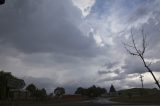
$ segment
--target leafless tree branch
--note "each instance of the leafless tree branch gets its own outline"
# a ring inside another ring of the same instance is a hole
[[[142,49],[138,49],[138,48],[135,41],[134,36],[132,29],[131,30],[131,44],[123,43],[124,47],[129,54],[131,55],[140,57],[143,63],[145,68],[146,68],[148,72],[150,72],[155,81],[155,82],[160,90],[160,85],[158,80],[156,78],[153,72],[150,68],[150,65],[153,63],[149,62],[151,63],[147,64],[144,58],[144,53],[146,52],[147,42],[146,43],[147,39],[145,38],[147,38],[145,33],[144,32],[143,28],[141,32],[142,38]]]

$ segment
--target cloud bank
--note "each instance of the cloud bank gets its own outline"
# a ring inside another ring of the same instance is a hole
[[[138,74],[144,74],[144,80],[146,84],[146,87],[156,87],[152,79],[143,66],[142,62],[138,58],[128,55],[122,44],[123,41],[128,42],[130,39],[130,27],[134,28],[134,33],[138,46],[140,46],[140,29],[143,27],[148,37],[149,46],[145,55],[146,59],[155,60],[155,59],[160,60],[159,49],[160,44],[159,42],[160,22],[159,18],[160,8],[160,4],[159,0],[136,0],[132,1],[124,0],[86,0],[85,2],[81,0],[67,0],[63,1],[57,0],[29,0],[25,1],[15,0],[8,0],[4,6],[0,6],[0,68],[4,70],[12,72],[15,75],[19,77],[24,78],[27,84],[33,82],[39,87],[45,87],[49,92],[53,91],[56,86],[65,86],[68,92],[73,92],[78,86],[86,87],[94,84],[99,86],[106,87],[113,83],[118,89],[134,87],[140,87]],[[159,62],[157,62],[151,66],[157,78],[160,76],[159,66]]]

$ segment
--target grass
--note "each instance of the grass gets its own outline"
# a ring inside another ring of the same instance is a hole
[[[125,96],[121,96],[112,98],[111,101],[113,101],[123,103],[132,103],[136,104],[140,103],[145,104],[160,104],[160,95],[144,95],[142,96],[131,96],[133,97]]]
[[[140,104],[138,103],[147,104],[160,104],[160,91],[156,89],[148,89],[144,88],[146,89],[138,88],[134,88],[130,89],[124,90],[119,91],[120,95],[120,96],[115,97],[110,100],[122,103],[129,103]]]

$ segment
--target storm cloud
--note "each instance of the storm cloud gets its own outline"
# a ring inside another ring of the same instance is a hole
[[[149,76],[140,59],[129,55],[125,50],[122,42],[130,42],[130,29],[134,28],[134,36],[138,47],[141,47],[141,29],[144,28],[144,31],[147,35],[147,39],[149,44],[145,56],[146,59],[151,60],[160,60],[159,50],[160,52],[160,38],[159,34],[160,30],[160,22],[159,18],[160,8],[160,4],[159,0],[136,0],[132,1],[124,0],[86,0],[86,2],[79,0],[7,0],[5,5],[0,6],[0,68],[4,70],[12,72],[17,77],[24,78],[27,84],[34,83],[40,88],[44,87],[50,92],[54,90],[55,87],[60,86],[64,86],[68,92],[73,92],[78,86],[86,87],[96,85],[104,87],[108,87],[112,82],[119,89],[124,88],[137,87],[140,85],[138,75],[143,73],[147,87],[154,87],[154,82],[149,80],[148,81]],[[157,62],[150,65],[158,79],[160,72],[159,62]]]

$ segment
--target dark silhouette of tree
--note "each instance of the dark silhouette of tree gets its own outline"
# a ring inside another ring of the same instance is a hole
[[[43,97],[47,96],[47,94],[45,89],[44,87],[41,91]]]
[[[93,97],[97,97],[102,95],[103,94],[107,93],[107,90],[104,88],[97,87],[94,85],[90,87],[85,89],[85,88],[80,87],[76,89],[78,90],[75,91],[75,94],[80,94],[84,96]]]
[[[4,4],[5,2],[5,0],[0,0],[0,5]]]
[[[44,89],[39,89],[33,84],[29,84],[26,88],[26,90],[30,92],[30,97],[32,97],[36,99],[37,100],[43,100],[46,96],[47,98],[47,94],[45,89],[43,88]]]
[[[64,95],[65,93],[65,89],[62,87],[57,87],[54,91],[54,93],[56,97],[60,97]]]
[[[80,87],[79,86],[75,92],[75,94],[79,94],[84,95],[84,88]]]
[[[107,93],[107,90],[104,88],[97,87],[97,89],[99,93],[99,94],[103,94]]]
[[[147,70],[152,76],[155,81],[155,85],[156,83],[158,87],[160,90],[160,85],[153,72],[150,67],[151,63],[147,64],[146,60],[145,62],[144,54],[146,51],[147,44],[146,37],[146,33],[145,35],[143,28],[141,32],[142,38],[142,49],[138,48],[136,44],[132,30],[131,28],[131,44],[129,44],[123,43],[126,50],[130,55],[137,56],[141,59],[144,65],[144,66]]]
[[[44,88],[39,90],[38,88],[36,91],[36,96],[35,94],[36,98],[37,99],[38,99],[42,100],[46,98],[47,94],[45,89]]]
[[[37,92],[37,88],[34,84],[30,84],[26,87],[26,91],[27,89],[29,91],[31,95],[29,96],[33,97],[36,97]]]
[[[109,92],[110,93],[115,93],[116,91],[113,85],[111,85]]]
[[[88,96],[91,97],[98,97],[99,95],[99,93],[95,85],[91,86],[93,87],[88,88]]]

